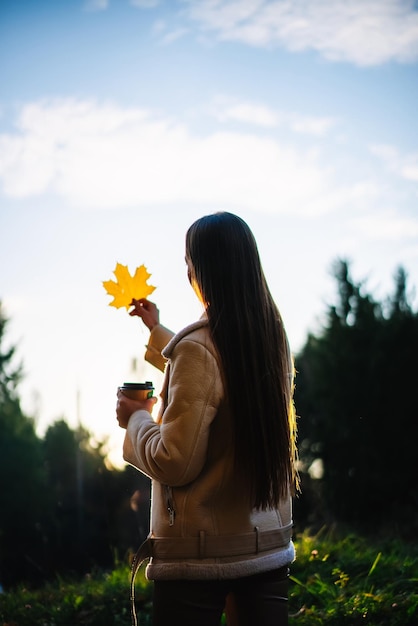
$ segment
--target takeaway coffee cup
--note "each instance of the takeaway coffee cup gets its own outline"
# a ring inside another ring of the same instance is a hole
[[[154,387],[152,381],[147,381],[144,383],[132,383],[126,382],[119,387],[123,394],[132,399],[137,400],[145,400],[151,398],[153,395]]]

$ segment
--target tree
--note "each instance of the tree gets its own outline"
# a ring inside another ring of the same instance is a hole
[[[44,455],[47,474],[48,509],[49,513],[47,539],[49,559],[48,569],[52,572],[68,570],[79,573],[87,572],[92,566],[112,567],[115,554],[135,549],[144,537],[140,536],[135,513],[131,505],[131,496],[139,489],[145,494],[149,479],[141,480],[139,472],[117,471],[106,466],[105,442],[92,442],[92,434],[82,426],[73,431],[62,418],[49,427],[44,437]],[[148,516],[149,510],[149,497],[142,502],[141,513],[145,507]]]
[[[365,291],[364,284],[355,284],[351,278],[348,263],[342,259],[333,265],[339,296],[337,304],[328,307],[324,328],[318,336],[309,335],[304,347],[295,360],[298,372],[295,398],[299,419],[300,454],[305,473],[315,459],[321,459],[324,470],[323,477],[316,482],[325,512],[330,518],[370,527],[384,524],[401,525],[405,531],[417,526],[417,491],[415,485],[415,439],[418,434],[418,399],[415,391],[416,365],[418,350],[418,315],[412,310],[407,289],[407,275],[401,267],[396,273],[394,294],[384,303],[377,302]]]
[[[4,348],[5,333],[8,322],[0,303],[0,581],[7,585],[17,578],[40,573],[42,569],[42,544],[41,533],[44,504],[44,477],[41,441],[37,437],[33,420],[22,413],[18,396],[17,388],[22,376],[22,366],[14,364],[15,354],[15,347]]]
[[[81,426],[72,431],[63,418],[50,425],[43,440],[37,436],[33,419],[22,414],[17,387],[22,377],[22,366],[15,364],[15,347],[5,348],[5,333],[8,322],[0,306],[0,582],[5,588],[21,582],[40,583],[58,573],[72,572],[85,573],[95,566],[111,568],[115,560],[136,549],[148,532],[149,498],[149,479],[129,467],[120,472],[106,465],[106,442],[95,442],[90,432]]]
[[[54,571],[59,571],[65,563],[65,568],[79,572],[87,570],[97,551],[96,546],[99,542],[103,554],[106,550],[105,560],[109,561],[108,544],[102,545],[103,536],[102,527],[107,517],[103,514],[100,498],[102,491],[99,484],[102,472],[105,472],[104,459],[99,446],[96,448],[90,444],[91,434],[80,425],[74,432],[63,419],[60,419],[49,427],[44,437],[44,453],[49,499],[49,512],[50,510],[48,541],[51,558],[50,568]]]

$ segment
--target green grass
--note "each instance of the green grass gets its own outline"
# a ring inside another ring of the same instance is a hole
[[[418,546],[393,539],[374,541],[352,534],[343,534],[324,529],[314,536],[304,533],[295,537],[297,560],[292,566],[289,604],[290,626],[355,626],[362,623],[371,626],[416,626],[418,622]],[[110,573],[94,572],[80,580],[59,579],[37,590],[21,587],[13,591],[0,595],[0,626],[130,626],[129,579],[130,571],[128,565],[118,566]],[[136,595],[140,626],[150,625],[151,597],[151,586],[145,579],[143,569],[137,575]]]
[[[60,579],[37,590],[30,590],[22,587],[11,593],[0,595],[0,626],[71,626],[75,625],[92,626],[129,626],[131,622],[130,611],[129,591],[130,569],[128,565],[118,567],[110,573],[96,572],[88,575],[81,580],[73,581],[66,579]],[[136,606],[141,612],[140,626],[150,625],[151,599],[151,587],[141,569],[136,578]]]
[[[374,541],[351,534],[344,536],[324,529],[314,537],[306,534],[296,537],[297,559],[292,568],[290,598],[290,624],[300,626],[330,625],[335,626],[366,624],[370,626],[418,626],[418,548],[416,544],[407,544],[393,539]]]

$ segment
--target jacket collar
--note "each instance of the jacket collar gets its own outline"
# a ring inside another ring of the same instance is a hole
[[[187,326],[176,334],[169,342],[163,350],[162,354],[165,358],[169,359],[175,347],[179,341],[189,334],[196,330],[208,326],[208,321],[206,313],[204,313],[201,318],[197,321]]]

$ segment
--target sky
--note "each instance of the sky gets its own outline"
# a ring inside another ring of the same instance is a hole
[[[418,279],[418,3],[409,0],[111,0],[0,0],[0,301],[9,323],[4,345],[14,345],[25,374],[19,389],[24,411],[35,418],[40,437],[55,420],[63,418],[74,428],[80,421],[98,439],[109,437],[109,459],[120,464],[123,433],[116,424],[115,405],[117,386],[127,380],[153,380],[157,394],[162,376],[142,360],[149,332],[123,309],[113,308],[101,282],[112,279],[117,261],[134,270],[143,263],[148,269],[162,323],[176,332],[201,315],[201,307],[188,283],[184,258],[184,234],[194,219],[219,210],[232,211],[247,221],[256,238],[269,286],[283,316],[293,351],[301,350],[309,332],[320,332],[326,307],[338,299],[332,269],[337,258],[349,260],[352,278],[381,301],[394,291],[394,273],[400,265],[407,271],[412,300],[416,307]]]

